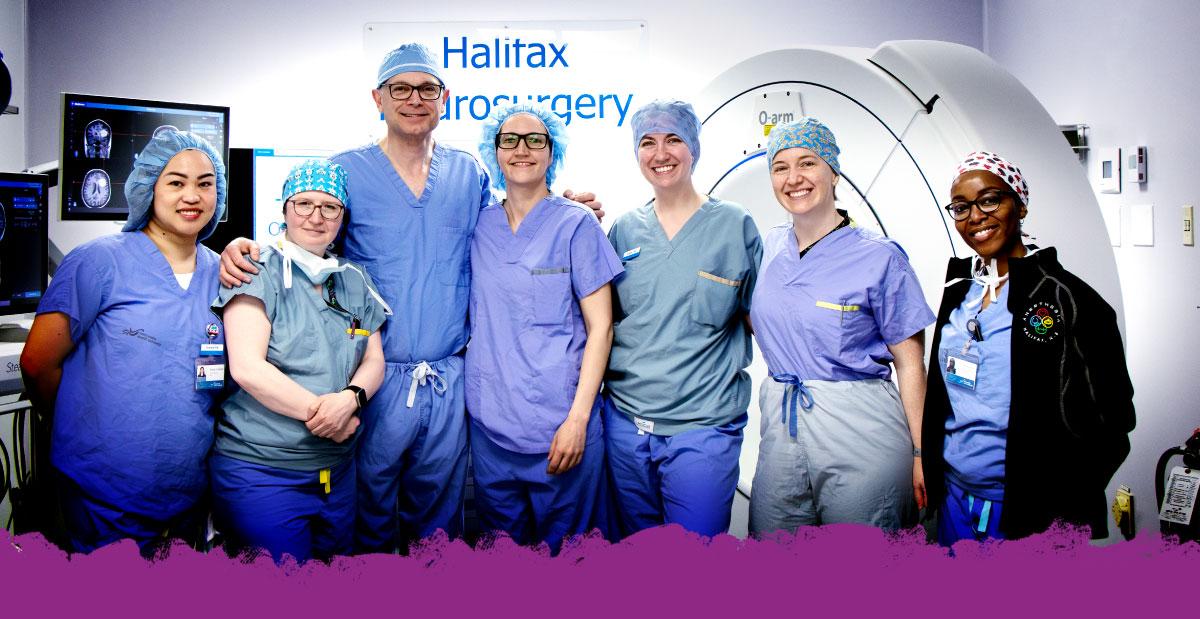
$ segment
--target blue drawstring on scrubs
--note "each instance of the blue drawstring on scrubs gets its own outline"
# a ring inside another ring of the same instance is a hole
[[[797,400],[802,408],[806,411],[810,411],[815,403],[811,392],[796,375],[788,374],[771,375],[772,380],[787,386],[787,390],[781,404],[782,416],[782,422],[788,425],[789,433],[792,438],[796,438],[798,433]],[[789,407],[791,412],[789,416]]]

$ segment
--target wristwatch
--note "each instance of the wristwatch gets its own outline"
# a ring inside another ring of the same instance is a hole
[[[348,384],[342,391],[348,390],[354,393],[359,410],[362,410],[367,405],[368,397],[365,389],[353,384]]]

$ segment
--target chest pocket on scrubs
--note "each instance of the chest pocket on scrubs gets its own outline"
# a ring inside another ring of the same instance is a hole
[[[535,326],[559,326],[565,323],[570,311],[570,304],[573,298],[570,271],[570,267],[549,267],[530,269],[531,285],[532,317],[531,324]]]
[[[440,284],[468,287],[470,282],[468,237],[466,228],[444,226],[438,229],[437,241],[436,264]]]
[[[867,308],[849,298],[840,298],[832,301],[816,300],[815,319],[806,322],[806,330],[811,340],[832,354],[840,356],[843,352],[863,349],[868,342],[869,337],[874,335],[875,328],[873,319]]]
[[[718,328],[724,326],[730,319],[736,307],[738,294],[742,281],[722,277],[699,269],[697,273],[691,305],[691,316],[696,322]]]
[[[638,277],[645,274],[637,272],[643,269],[648,268],[644,259],[640,262],[635,259],[621,261],[625,270],[624,274],[618,276],[614,282],[613,291],[617,298],[622,313],[627,316],[633,313],[642,305],[649,295],[652,283]],[[618,315],[614,320],[620,320]]]

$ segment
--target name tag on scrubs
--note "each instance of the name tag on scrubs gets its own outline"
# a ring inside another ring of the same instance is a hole
[[[196,391],[221,389],[224,385],[225,369],[224,344],[200,344],[200,354],[195,360],[195,387]]]
[[[621,258],[623,261],[627,261],[632,260],[636,258],[640,255],[641,248],[640,246],[629,250],[623,253]]]
[[[639,429],[639,435],[647,433],[653,433],[654,423],[653,421],[638,418],[634,417],[635,426]]]
[[[948,355],[944,368],[946,380],[951,383],[973,390],[975,389],[979,364],[979,357],[966,353],[958,353]]]

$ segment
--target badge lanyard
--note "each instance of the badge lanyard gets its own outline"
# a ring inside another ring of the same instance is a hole
[[[978,370],[981,360],[979,356],[970,352],[972,342],[983,342],[983,335],[979,315],[982,309],[966,322],[967,336],[960,351],[956,354],[949,354],[944,367],[947,381],[971,390],[975,389],[977,380]]]
[[[217,322],[207,324],[205,331],[209,342],[200,344],[199,355],[194,359],[195,375],[195,391],[220,390],[224,385],[224,381],[226,364],[223,344],[212,342],[220,333],[220,328]]]
[[[370,335],[368,331],[361,328],[361,321],[358,316],[342,307],[337,301],[334,280],[332,276],[326,279],[325,286],[328,298],[325,302],[330,308],[347,315],[351,317],[350,327],[345,330],[351,340],[358,336],[362,336],[366,337]]]

